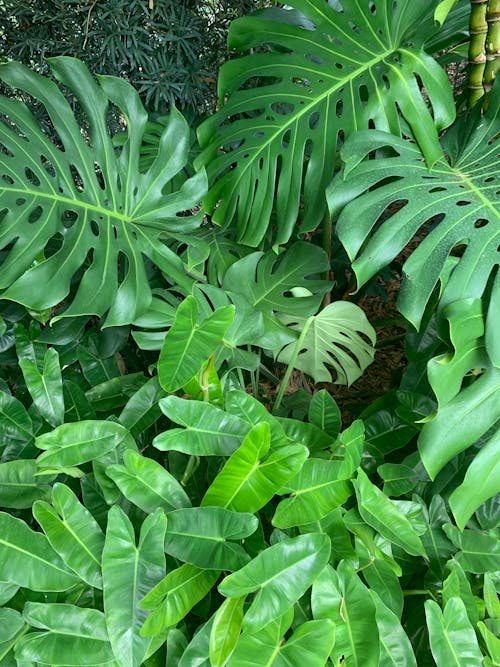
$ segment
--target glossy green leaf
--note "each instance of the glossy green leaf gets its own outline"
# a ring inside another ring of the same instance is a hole
[[[384,561],[380,559],[374,559],[372,563],[362,569],[362,575],[371,591],[376,593],[383,606],[399,619],[401,618],[403,607],[403,593],[400,582],[398,578],[390,566]],[[376,605],[378,601],[374,598]]]
[[[37,591],[64,591],[79,583],[79,579],[65,564],[52,548],[44,535],[29,528],[23,521],[0,511],[0,580]]]
[[[311,423],[292,418],[276,417],[277,420],[289,442],[295,444],[301,444],[307,447],[310,452],[322,451],[333,445],[334,439],[323,431]]]
[[[29,625],[46,631],[29,633],[16,642],[15,653],[17,661],[30,661],[47,665],[63,665],[67,667],[91,667],[112,662],[113,656],[106,629],[104,614],[96,609],[86,609],[67,604],[41,603],[27,602],[22,615]]]
[[[279,420],[267,410],[263,403],[244,391],[238,390],[233,390],[228,393],[226,397],[226,411],[238,417],[247,423],[250,428],[263,422],[268,424],[270,430],[271,444],[271,449],[275,449],[281,446],[289,443]]]
[[[161,414],[158,402],[165,394],[159,383],[158,377],[154,376],[149,380],[131,396],[122,411],[119,417],[119,421],[124,427],[128,429],[133,436],[136,437],[155,422]]]
[[[331,619],[335,624],[335,643],[331,659],[337,663],[342,660],[353,667],[379,667],[379,636],[375,613],[375,605],[369,591],[362,583],[355,571],[344,561],[339,564],[337,572],[330,567],[325,568],[313,585],[311,599],[313,617]]]
[[[449,503],[459,529],[464,529],[467,522],[480,505],[500,492],[500,431],[497,431],[482,447],[477,453],[467,470],[464,480],[450,495]],[[472,418],[475,419],[475,412]]]
[[[180,561],[185,562],[204,569],[219,570],[237,570],[247,563],[251,559],[238,542],[254,533],[259,523],[256,517],[251,514],[242,512],[237,513],[218,507],[195,507],[197,508],[180,509],[167,515],[167,531],[165,541],[165,551]]]
[[[479,599],[474,597],[469,580],[458,562],[454,559],[450,559],[448,566],[450,573],[443,582],[442,591],[442,605],[445,606],[448,601],[454,597],[460,598],[464,604],[470,622],[473,627],[477,626],[480,614],[478,605]]]
[[[240,597],[256,591],[254,599],[243,620],[243,630],[255,633],[275,618],[281,615],[300,598],[311,585],[328,561],[330,553],[330,540],[326,535],[316,534],[308,534],[280,542],[266,549],[241,569],[226,577],[219,586],[219,592],[228,597]]]
[[[308,455],[308,449],[301,445],[283,446],[268,455],[270,444],[270,428],[265,422],[251,428],[241,445],[229,459],[206,492],[201,502],[202,506],[217,506],[238,511],[255,512],[266,504],[278,491],[301,467]]]
[[[370,481],[365,473],[359,468],[356,482],[354,480],[359,511],[363,519],[385,537],[408,553],[414,555],[424,555],[425,551],[419,536],[403,513],[374,485]]]
[[[443,530],[443,526],[451,521],[447,513],[444,501],[439,495],[434,495],[428,508],[420,498],[419,500],[422,504],[427,525],[427,531],[420,537],[425,548],[431,571],[436,572],[440,579],[444,578],[444,566],[455,549],[452,543],[446,536]]]
[[[64,419],[65,423],[82,421],[96,418],[96,414],[85,393],[78,385],[73,382],[65,380],[63,386],[63,392],[65,408],[65,415]]]
[[[86,132],[82,132],[70,105],[54,81],[40,76],[18,63],[11,62],[2,67],[0,75],[6,85],[23,90],[42,104],[50,116],[56,140],[52,141],[42,130],[37,120],[20,101],[1,97],[1,109],[11,122],[2,126],[0,140],[12,156],[8,164],[8,179],[2,181],[2,200],[7,211],[2,234],[2,247],[7,247],[15,239],[2,266],[1,288],[8,288],[3,296],[37,310],[54,306],[67,298],[73,276],[81,267],[84,271],[73,298],[59,317],[107,313],[106,326],[126,325],[147,310],[151,297],[143,256],[148,258],[168,274],[179,266],[159,237],[164,233],[188,232],[199,226],[200,216],[177,216],[177,212],[192,209],[204,193],[207,177],[202,173],[182,182],[179,190],[166,196],[163,189],[184,167],[188,159],[189,133],[186,123],[174,107],[162,131],[155,160],[145,172],[139,169],[140,148],[149,119],[137,93],[124,79],[102,76],[96,82],[82,62],[66,56],[50,60],[52,75],[71,91],[88,124]],[[107,115],[110,102],[115,105],[126,122],[123,146],[116,152],[109,130]],[[42,254],[48,242],[61,237],[59,250],[46,258]],[[27,151],[22,137],[28,140],[31,148]],[[118,268],[128,267],[120,276]],[[92,259],[86,263],[92,248]]]
[[[0,604],[2,606],[11,600],[19,589],[19,586],[15,584],[11,584],[6,582],[0,582]]]
[[[123,464],[123,457],[126,451],[132,451],[137,452],[138,448],[133,438],[128,434],[116,447],[102,454],[92,461],[92,465],[94,477],[98,484],[107,503],[111,505],[119,502],[120,498],[122,497],[121,492],[106,472],[111,466]]]
[[[385,495],[395,497],[407,494],[413,490],[419,480],[419,476],[415,469],[407,465],[400,463],[386,463],[378,467],[377,472],[384,481],[383,491]]]
[[[38,469],[37,463],[32,460],[16,460],[0,464],[0,507],[21,509],[30,507],[34,501],[40,499],[49,500],[51,492],[51,487],[43,483],[43,480],[36,476]]]
[[[284,484],[280,493],[291,493],[290,497],[281,501],[277,508],[272,521],[273,525],[280,528],[286,528],[316,521],[322,518],[346,501],[352,493],[352,485],[339,475],[341,467],[339,462],[322,459],[312,458],[305,461],[298,473]]]
[[[213,619],[211,619],[203,624],[194,635],[183,654],[176,667],[212,667],[209,657],[209,643]]]
[[[54,427],[63,423],[64,419],[64,403],[61,370],[59,364],[59,353],[53,348],[49,348],[46,352],[44,359],[43,369],[41,373],[34,362],[27,358],[23,358],[19,360],[19,364],[22,371],[26,384],[35,404],[43,417]]]
[[[109,510],[107,531],[102,560],[104,607],[109,638],[116,659],[122,667],[137,667],[141,664],[152,641],[138,634],[148,614],[139,604],[146,594],[159,583],[165,573],[165,559],[163,549],[166,526],[165,514],[159,509],[148,516],[142,524],[137,546],[133,525],[120,507],[114,506]]]
[[[93,386],[86,392],[86,396],[92,407],[98,412],[108,412],[125,405],[132,396],[146,383],[147,379],[142,372],[137,372],[124,375],[119,375],[99,384]]]
[[[497,264],[498,231],[499,214],[496,176],[490,177],[498,168],[498,157],[494,140],[499,127],[498,106],[500,87],[495,86],[488,112],[482,116],[480,105],[460,118],[443,137],[441,154],[431,172],[422,158],[422,154],[415,144],[384,132],[360,132],[343,145],[342,154],[346,163],[345,171],[334,180],[327,194],[331,213],[340,215],[337,225],[339,237],[353,263],[359,287],[394,259],[427,221],[439,219],[439,223],[433,227],[404,263],[402,284],[398,300],[399,311],[418,329],[428,302],[443,272],[453,248],[465,243],[466,251],[456,258],[456,265],[443,288],[439,301],[439,310],[458,300],[480,298]],[[396,157],[362,160],[366,155],[389,145]],[[381,212],[390,210],[390,214],[378,225]]]
[[[326,5],[321,1],[293,0],[289,8],[233,21],[229,36],[229,48],[251,54],[230,61],[222,67],[219,78],[220,111],[205,121],[198,130],[200,144],[204,150],[197,163],[207,165],[211,189],[205,201],[206,208],[217,224],[227,225],[235,218],[238,240],[257,247],[270,226],[274,199],[277,217],[273,219],[273,237],[276,244],[286,243],[291,235],[300,212],[302,233],[317,229],[325,213],[324,193],[334,171],[339,136],[346,137],[370,125],[400,135],[402,127],[396,108],[402,113],[431,164],[440,156],[436,132],[453,122],[454,112],[451,90],[442,70],[423,49],[423,43],[438,31],[433,20],[434,3],[429,0],[413,3],[379,0],[376,13],[368,3],[337,2]],[[434,114],[432,118],[422,96],[417,77],[424,83]]]
[[[372,597],[375,604],[375,614],[379,634],[380,646],[380,650],[379,667],[417,667],[417,664],[412,646],[408,637],[401,625],[398,615],[385,605],[377,595],[372,591]]]
[[[487,613],[492,618],[500,618],[500,600],[497,593],[493,578],[489,573],[485,573],[484,578],[484,583],[483,594]]]
[[[374,347],[376,336],[375,331],[359,306],[347,301],[339,301],[328,305],[317,314],[307,319],[285,315],[280,316],[280,320],[300,335],[299,341],[290,343],[279,352],[277,360],[287,364],[292,363],[293,367],[308,374],[317,382],[331,382],[350,385],[359,378],[368,365],[373,361],[375,352]],[[329,367],[333,368],[334,372],[333,378]]]
[[[336,444],[338,448],[334,450],[336,456],[343,456],[339,471],[339,477],[342,479],[351,479],[360,465],[364,448],[365,438],[365,432],[363,420],[357,419],[339,435]]]
[[[184,618],[194,605],[200,601],[211,589],[219,577],[220,572],[212,570],[203,570],[189,564],[185,564],[171,572],[163,579],[146,595],[141,604],[141,608],[153,611],[144,624],[140,635],[146,637],[158,635]]]
[[[482,667],[483,661],[474,630],[468,619],[464,604],[460,598],[450,598],[442,612],[437,603],[431,600],[425,601],[425,610],[430,644],[433,657],[438,667]]]
[[[341,417],[339,408],[337,404],[330,394],[324,388],[313,395],[309,407],[309,421],[334,438],[336,438],[341,428]]]
[[[11,639],[21,631],[24,625],[24,620],[19,612],[10,608],[0,608],[0,644]]]
[[[169,396],[160,400],[159,404],[162,411],[170,420],[185,427],[182,429],[169,429],[155,438],[153,443],[155,447],[161,450],[167,450],[172,449],[194,455],[215,455],[229,456],[238,448],[244,437],[248,433],[249,427],[243,420],[208,403],[199,401],[187,400],[174,396]]]
[[[243,608],[245,601],[245,596],[238,598],[227,598],[221,605],[215,614],[210,635],[209,652],[210,662],[213,667],[223,667],[235,647],[239,637],[243,618]]]
[[[277,311],[291,315],[308,316],[316,312],[320,306],[322,296],[331,286],[330,282],[315,277],[328,268],[328,259],[325,252],[317,246],[309,243],[297,242],[289,247],[277,257],[274,253],[255,252],[233,263],[224,276],[223,286],[225,290],[241,294],[251,306],[269,316]],[[296,297],[292,291],[298,287],[305,288],[308,294]]]
[[[492,667],[497,667],[498,664],[500,664],[500,641],[499,637],[492,633],[486,626],[483,622],[479,622],[477,626],[486,645],[488,653],[491,657],[493,662],[491,663]],[[485,660],[485,665],[487,664]]]
[[[14,451],[33,441],[33,427],[31,419],[21,402],[6,392],[0,390],[0,452],[9,447]]]
[[[51,545],[70,569],[92,586],[102,589],[101,562],[104,536],[99,526],[91,514],[78,500],[75,494],[66,485],[58,483],[54,485],[52,496],[52,506],[45,502],[38,501],[33,504],[33,514],[45,533]]]
[[[57,465],[62,466],[75,466],[97,458],[116,448],[132,438],[126,429],[117,422],[93,420],[87,420],[82,422],[63,424],[52,431],[37,437],[35,444],[40,449],[45,450],[37,459],[39,466]]]
[[[202,321],[198,323],[198,308],[196,300],[193,296],[188,296],[178,307],[174,323],[165,338],[158,362],[158,375],[161,386],[168,392],[173,392],[179,389],[190,380],[217,349],[222,342],[222,338],[234,319],[234,306],[230,305],[218,309],[211,315]]]
[[[448,524],[442,527],[447,536],[460,551],[455,556],[457,561],[465,571],[480,574],[488,572],[495,572],[500,570],[500,543],[498,539],[491,535],[473,530],[466,529],[462,532],[452,525]]]
[[[112,465],[106,468],[106,474],[110,477],[126,498],[139,507],[146,513],[153,512],[156,508],[160,507],[166,512],[185,507],[190,507],[191,503],[189,498],[180,484],[162,465],[152,459],[144,457],[132,450],[128,450],[123,453],[123,465]]]

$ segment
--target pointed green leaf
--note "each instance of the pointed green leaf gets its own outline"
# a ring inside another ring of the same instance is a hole
[[[133,436],[136,437],[154,423],[161,414],[158,402],[165,394],[159,384],[158,377],[154,376],[149,380],[131,396],[122,411],[119,417],[119,421],[124,427],[128,429]]]
[[[314,424],[323,431],[334,438],[336,438],[340,430],[341,424],[341,417],[339,408],[337,404],[330,394],[324,388],[313,395],[309,408],[309,421]]]
[[[33,514],[45,533],[52,547],[59,555],[69,568],[90,585],[102,589],[101,565],[102,551],[104,544],[104,536],[99,526],[90,513],[78,500],[75,494],[67,486],[58,483],[54,485],[52,496],[52,507],[47,503],[39,501],[35,502],[33,508]]]
[[[219,577],[218,571],[200,569],[189,564],[185,564],[171,572],[154,587],[142,601],[141,608],[153,611],[146,621],[141,631],[141,636],[148,637],[158,635],[184,618],[194,605],[202,599],[211,589]]]
[[[377,625],[379,633],[380,647],[380,652],[379,667],[417,667],[415,656],[411,643],[401,624],[398,616],[380,600],[377,594],[371,591],[372,598],[375,604],[375,612]]]
[[[37,459],[39,466],[76,466],[99,457],[132,439],[127,430],[117,422],[93,420],[87,420],[82,422],[63,424],[52,431],[37,437],[35,444],[39,449],[46,450]]]
[[[262,552],[243,568],[225,578],[219,586],[219,591],[228,597],[240,597],[257,590],[256,595],[244,618],[243,625],[244,631],[257,632],[273,619],[281,615],[300,598],[311,585],[328,561],[331,546],[328,536],[319,534],[308,534],[280,542]]]
[[[191,503],[189,498],[180,484],[162,465],[152,459],[143,456],[132,450],[128,450],[123,453],[123,465],[111,465],[106,468],[106,473],[113,481],[127,499],[147,513],[152,512],[159,506],[166,512],[185,507],[190,507]]]
[[[272,415],[266,408],[263,403],[244,391],[238,390],[233,390],[228,393],[226,397],[226,411],[238,417],[246,422],[250,428],[264,422],[268,424],[270,430],[271,444],[271,448],[274,449],[289,443],[281,425],[278,419]]]
[[[354,484],[358,501],[358,509],[363,519],[385,537],[408,553],[414,555],[424,555],[425,551],[419,536],[403,513],[374,485],[370,481],[365,473],[359,468],[357,478]]]
[[[202,506],[218,506],[237,511],[247,511],[254,512],[263,507],[300,468],[308,455],[308,450],[302,445],[284,446],[268,455],[270,444],[270,427],[264,422],[252,428],[236,451],[228,460],[207,491],[201,502]]]
[[[500,570],[500,541],[493,536],[474,530],[467,529],[462,532],[451,524],[443,525],[443,529],[447,536],[460,551],[455,556],[457,561],[465,571],[480,574],[488,572],[495,572]]]
[[[37,591],[65,591],[80,582],[79,578],[71,572],[50,545],[45,535],[30,529],[22,520],[15,518],[8,514],[0,512],[0,581],[8,582]]]
[[[224,667],[238,640],[243,618],[243,608],[245,601],[245,597],[238,598],[226,598],[215,614],[210,636],[209,651],[211,665],[214,667]]]
[[[442,612],[437,603],[431,600],[425,601],[425,610],[430,644],[433,657],[438,667],[482,667],[483,659],[477,641],[475,632],[468,619],[464,603],[458,598],[450,598]]]
[[[35,460],[17,460],[0,464],[0,507],[7,508],[15,508],[19,509],[31,507],[32,503],[37,500],[49,500],[51,492],[51,487],[42,483],[44,481],[35,475],[39,469]]]
[[[0,608],[0,644],[11,639],[20,632],[24,625],[24,620],[19,612],[10,608]]]
[[[34,362],[27,358],[23,358],[19,360],[19,364],[22,371],[26,384],[35,404],[43,417],[54,427],[63,423],[64,419],[64,403],[61,370],[59,364],[59,353],[53,348],[48,348],[44,358],[43,370],[41,373]]]
[[[16,451],[33,440],[33,427],[31,419],[21,402],[4,391],[0,391],[0,452],[9,447]]]
[[[167,514],[167,531],[165,541],[165,552],[180,560],[204,569],[227,570],[237,570],[248,562],[250,558],[239,542],[256,531],[258,524],[258,519],[251,514],[242,512],[237,513],[218,507],[195,507],[197,508],[181,509]]]
[[[382,605],[399,619],[401,618],[403,607],[403,592],[398,578],[390,566],[384,561],[380,559],[375,559],[369,565],[362,570],[362,575],[371,591],[376,593]],[[377,603],[376,599],[373,600]]]
[[[455,559],[451,559],[448,563],[450,573],[443,582],[442,591],[442,604],[444,607],[451,598],[456,597],[461,599],[466,609],[469,620],[473,627],[476,627],[479,620],[479,610],[478,605],[479,599],[474,597],[469,580],[460,565]]]

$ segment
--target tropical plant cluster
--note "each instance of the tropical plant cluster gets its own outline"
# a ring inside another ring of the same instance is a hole
[[[500,439],[499,430],[500,341],[495,331],[499,309],[499,85],[495,85],[498,3],[443,0],[291,0],[287,6],[269,7],[232,22],[227,42],[235,55],[218,72],[219,107],[195,129],[176,108],[154,120],[121,68],[95,76],[81,60],[64,54],[48,59],[49,77],[14,60],[1,64],[0,139],[0,667],[494,667],[500,665]],[[395,266],[404,251],[398,307],[405,323],[406,371],[395,386],[349,416],[328,390],[332,383],[351,385],[369,370],[377,350],[377,331],[357,302],[357,294],[374,288],[378,276]],[[456,100],[444,66],[467,56],[471,63],[468,89]],[[316,389],[291,391],[291,373],[307,376]],[[93,21],[111,3],[85,5]],[[24,101],[33,99],[44,110],[42,121]],[[119,63],[121,51],[111,40],[109,50]]]

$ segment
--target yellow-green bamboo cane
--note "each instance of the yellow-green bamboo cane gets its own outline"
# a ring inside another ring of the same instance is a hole
[[[500,67],[500,0],[489,0],[486,17],[488,28],[486,40],[486,63],[483,76],[483,81],[486,98],[486,105],[496,76]]]
[[[469,91],[468,100],[469,106],[472,107],[484,94],[484,88],[483,79],[486,62],[486,39],[488,31],[487,14],[488,0],[471,0],[471,9],[469,25],[470,38],[469,45],[469,68],[468,87]]]

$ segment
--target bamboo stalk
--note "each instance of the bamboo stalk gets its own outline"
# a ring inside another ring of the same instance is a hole
[[[500,0],[489,0],[486,17],[488,28],[486,40],[486,62],[483,77],[484,90],[486,95],[485,106],[487,105],[490,93],[500,66]]]
[[[471,0],[471,9],[469,25],[469,29],[470,37],[468,59],[469,65],[468,88],[469,92],[468,101],[470,108],[484,95],[483,77],[486,64],[486,38],[488,31],[488,24],[486,19],[488,4],[488,0]]]

